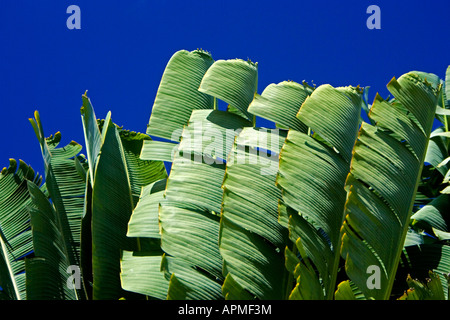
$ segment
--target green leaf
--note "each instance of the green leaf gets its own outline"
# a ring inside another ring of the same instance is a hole
[[[26,270],[27,300],[72,300],[79,299],[76,289],[81,289],[81,278],[77,278],[77,283],[71,282],[70,285],[68,281],[71,274],[67,272],[70,265],[79,268],[79,265],[73,265],[71,261],[64,228],[61,220],[62,216],[55,210],[46,195],[41,191],[39,187],[32,182],[28,181],[28,189],[35,207],[30,208],[31,226],[33,237],[33,245],[35,257],[26,260]],[[75,284],[79,284],[79,288],[76,288]]]
[[[308,292],[312,287],[316,287],[319,277],[323,287],[320,291],[322,298],[332,299],[335,290],[337,271],[340,255],[338,249],[340,245],[340,230],[342,223],[346,193],[344,187],[350,167],[351,154],[358,128],[361,103],[361,94],[356,87],[334,88],[329,85],[321,85],[304,102],[298,114],[299,119],[311,128],[314,133],[313,137],[291,129],[281,151],[279,169],[276,183],[281,188],[284,204],[291,209],[279,211],[287,214],[289,231],[291,240],[294,244],[299,241],[303,252],[301,265],[309,259],[318,273],[314,282],[304,275],[314,273],[313,267],[297,267],[304,276],[297,279],[305,281],[304,286],[299,281],[291,298],[312,298],[312,293]]]
[[[424,234],[424,232],[420,230],[415,230],[415,228],[409,228],[405,239],[404,246],[405,247],[409,246],[416,245],[424,244],[427,238],[428,238],[426,234]]]
[[[407,282],[410,288],[403,296],[398,299],[401,300],[445,300],[444,290],[441,283],[439,275],[432,272],[429,273],[430,278],[428,278],[426,284],[408,277]]]
[[[351,87],[341,88],[334,88],[329,85],[322,85],[313,92],[307,99],[300,110],[298,114],[299,119],[308,126],[321,137],[330,145],[337,150],[346,161],[350,161],[355,140],[358,129],[361,104],[361,93],[358,88]],[[345,124],[344,128],[340,127]]]
[[[183,261],[202,269],[220,279],[221,275],[222,260],[219,253],[218,243],[219,223],[219,218],[208,212],[200,211],[196,211],[192,209],[180,208],[163,202],[160,209],[161,235],[161,248],[169,255]],[[179,230],[183,230],[182,234]]]
[[[446,138],[450,137],[450,132],[433,132],[430,137],[437,137],[435,136],[448,137]]]
[[[127,236],[138,238],[139,251],[129,252],[124,252],[121,261],[121,275],[122,287],[126,290],[146,295],[155,299],[163,299],[167,298],[169,282],[164,276],[161,270],[161,265],[164,254],[160,247],[159,212],[159,207],[160,203],[164,198],[164,194],[166,183],[166,179],[161,179],[142,187],[141,195],[138,203],[133,212],[128,224],[128,229]],[[150,250],[152,252],[145,252]]]
[[[86,95],[83,96],[85,104],[82,109],[84,128],[88,153],[94,154],[88,158],[95,162],[90,164],[90,174],[93,175],[92,190],[87,194],[84,208],[85,216],[83,220],[85,241],[89,241],[89,230],[92,234],[92,249],[93,299],[120,299],[126,292],[121,289],[120,273],[120,266],[121,250],[138,251],[139,245],[137,239],[127,237],[128,222],[141,194],[141,189],[148,184],[167,177],[164,165],[162,161],[144,160],[140,159],[143,143],[152,140],[147,135],[123,129],[112,122],[110,112],[104,120],[97,120],[91,104]],[[88,273],[90,268],[89,264],[84,264],[84,268]]]
[[[446,166],[450,161],[450,156],[448,157],[447,157],[443,160],[437,165],[437,168],[444,166]],[[447,171],[445,175],[448,175],[448,171]],[[448,182],[448,181],[449,180],[445,181]]]
[[[424,83],[428,85],[430,85],[435,89],[436,89],[440,86],[441,82],[441,79],[436,75],[432,73],[429,73],[421,71],[411,71],[411,73],[413,73],[420,78],[420,80]]]
[[[97,161],[92,192],[92,238],[93,298],[103,300],[121,298],[123,294],[120,279],[120,264],[121,250],[133,251],[138,249],[136,239],[126,237],[128,222],[134,206],[125,157],[118,130],[108,116],[103,129],[104,141],[101,147],[100,155]]]
[[[119,128],[119,134],[124,153],[131,191],[132,193],[134,206],[136,205],[140,196],[142,188],[158,180],[167,178],[167,173],[163,162],[157,159],[145,160],[140,157],[144,142],[152,140],[148,136],[144,134],[126,130]]]
[[[278,128],[289,129],[293,129],[298,131],[307,132],[307,126],[300,121],[296,116],[306,98],[312,93],[314,89],[305,83],[301,84],[291,81],[284,81],[277,84],[269,84],[264,90],[261,95],[256,94],[248,109],[249,112],[263,118],[275,122]]]
[[[445,102],[445,106],[450,107],[450,65],[449,65],[446,71],[446,73],[444,89],[445,96],[447,101]]]
[[[365,298],[355,285],[351,282],[351,281],[347,280],[340,283],[337,288],[335,295],[336,300],[365,300]]]
[[[164,255],[161,264],[161,268],[169,282],[169,286],[167,300],[218,300],[223,299],[221,292],[220,283],[215,279],[210,277],[203,272],[200,272],[194,269],[194,266],[188,264],[184,261]]]
[[[83,282],[87,296],[87,299],[92,300],[93,296],[93,283],[92,260],[92,192],[92,186],[90,181],[90,175],[86,175],[86,184],[84,202],[83,217],[81,221],[81,239],[80,243],[81,251],[80,257],[81,269],[83,278]]]
[[[45,166],[45,175],[46,185],[49,195],[57,213],[67,252],[70,265],[80,265],[80,254],[81,220],[84,214],[85,178],[85,174],[80,176],[80,170],[84,170],[85,160],[79,153],[83,147],[72,140],[66,147],[58,147],[61,137],[60,132],[45,139],[43,127],[37,110],[34,119],[29,119],[34,129],[41,148]],[[78,166],[84,167],[82,169],[76,167]]]
[[[284,267],[284,258],[282,253],[271,247],[265,242],[263,238],[225,219],[221,220],[220,246],[221,252],[225,260],[225,272],[232,276],[240,286],[258,298],[263,300],[270,299],[282,299],[288,275]],[[228,287],[229,283],[225,283],[223,287],[224,294],[239,295],[239,291],[233,291],[237,289]]]
[[[21,160],[17,161],[13,159],[9,159],[9,168],[3,168],[0,174],[0,250],[0,285],[3,290],[6,299],[15,300],[26,299],[25,272],[25,258],[33,252],[32,236],[30,222],[29,209],[32,205],[32,201],[27,188],[28,180],[40,186],[42,180],[41,176],[35,173],[31,167]]]
[[[278,223],[278,203],[281,199],[281,191],[274,185],[278,166],[278,155],[285,137],[285,132],[279,133],[279,130],[270,130],[259,128],[244,128],[237,138],[228,158],[225,177],[223,184],[224,193],[223,198],[219,242],[220,251],[224,259],[224,268],[234,281],[224,284],[223,291],[231,297],[240,296],[243,289],[259,299],[279,299],[284,298],[289,274],[284,267],[284,259],[283,250],[287,243],[287,230]],[[233,286],[228,288],[228,283]]]
[[[420,228],[425,230],[432,233],[432,228],[434,228],[441,231],[448,232],[450,231],[450,195],[442,194],[423,207],[418,211],[411,216],[412,227]]]
[[[190,52],[182,50],[175,53],[169,61],[162,77],[160,85],[158,89],[147,129],[147,134],[178,142],[179,135],[190,117],[192,110],[203,109],[213,109],[214,105],[214,98],[197,90],[205,73],[212,64],[213,60],[210,54],[201,50],[197,50]]]
[[[436,114],[440,115],[444,115],[448,116],[450,115],[450,111],[449,109],[445,109],[440,107],[437,107],[436,110]]]
[[[401,76],[397,81],[394,77],[387,86],[389,90],[406,110],[410,112],[408,115],[418,124],[424,135],[431,131],[433,123],[430,119],[434,119],[437,103],[437,91],[427,82],[422,80],[416,73],[411,72]]]
[[[145,140],[143,145],[142,150],[140,157],[143,160],[158,160],[163,161],[172,162],[174,153],[177,149],[177,144],[169,142],[149,140]]]
[[[224,159],[232,147],[228,140],[232,142],[242,125],[251,125],[238,115],[216,110],[208,111],[195,110],[192,114],[188,124],[183,132],[179,148],[174,158],[170,175],[167,181],[164,201],[160,202],[159,216],[161,235],[161,247],[168,256],[175,262],[177,273],[172,279],[169,289],[170,296],[183,296],[182,292],[187,290],[186,294],[192,290],[191,285],[200,290],[196,294],[216,299],[221,296],[220,286],[223,281],[222,270],[222,258],[219,251],[218,241],[219,233],[219,216],[221,208],[223,191],[221,187],[225,172]],[[207,282],[204,292],[201,285],[191,279],[203,279],[203,275],[194,275],[205,272],[214,280],[215,286]],[[176,287],[175,283],[182,283],[183,290]],[[219,289],[219,292],[211,291],[211,288]],[[169,267],[168,272],[175,270]],[[214,135],[215,139],[209,140]]]
[[[134,209],[128,225],[127,237],[148,238],[153,238],[160,239],[159,222],[159,204],[163,201],[165,189],[167,181],[166,179],[161,179],[150,184],[142,188],[142,189],[139,201]]]
[[[312,270],[308,268],[303,264],[298,264],[296,272],[299,274],[297,280],[297,285],[292,291],[289,297],[290,300],[323,300],[322,287],[317,278],[317,276]],[[301,290],[299,286],[301,282],[302,286]]]
[[[224,165],[210,165],[176,157],[174,161],[171,173],[167,183],[165,201],[160,204],[159,218],[161,231],[161,248],[177,261],[183,261],[189,270],[191,265],[204,270],[221,279],[222,260],[219,253],[218,243],[219,225],[219,214],[222,195],[220,187],[224,172]]]
[[[420,130],[416,123],[411,116],[408,116],[407,111],[404,111],[399,103],[395,102],[390,103],[384,100],[377,94],[374,100],[374,104],[376,104],[378,108],[371,108],[370,114],[370,118],[375,121],[378,127],[383,128],[384,131],[388,131],[390,136],[400,141],[408,141],[408,148],[410,148],[418,159],[426,150],[427,137],[424,135],[417,134],[417,130]],[[395,109],[395,118],[391,115]]]
[[[450,232],[445,232],[441,230],[434,228],[433,227],[433,232],[439,240],[450,240]]]
[[[179,148],[184,154],[192,154],[196,159],[202,157],[207,164],[217,163],[221,164],[225,162],[232,147],[235,138],[239,133],[242,128],[251,126],[251,123],[245,119],[233,113],[216,110],[195,110],[192,114],[186,127],[183,132]]]
[[[222,288],[223,294],[226,300],[252,300],[255,298],[249,293],[236,281],[234,279],[230,273],[228,273],[224,281]]]
[[[450,246],[437,243],[426,244],[410,246],[404,248],[402,253],[398,272],[397,273],[397,278],[405,274],[404,280],[409,275],[424,283],[429,276],[430,271],[439,276],[440,281],[444,292],[445,300],[449,299],[448,293],[450,286],[447,278],[450,271]]]
[[[83,104],[80,110],[83,126],[85,141],[87,151],[87,157],[89,165],[90,183],[93,184],[96,165],[97,159],[99,155],[102,143],[102,139],[99,127],[98,128],[97,119],[94,110],[89,98],[87,96],[87,91],[82,97]]]
[[[422,165],[434,117],[438,93],[431,85],[421,80],[420,76],[414,73],[409,73],[402,76],[397,80],[393,79],[387,86],[396,99],[395,103],[389,103],[383,100],[377,95],[371,109],[370,116],[376,114],[376,127],[363,122],[354,150],[350,174],[347,183],[346,219],[344,223],[341,252],[345,260],[346,273],[368,299],[388,299],[391,292],[402,248],[407,234],[409,221],[421,172]],[[377,266],[380,271],[380,289],[371,289],[367,287],[367,269],[372,266]]]
[[[438,127],[431,133],[430,138],[428,145],[426,156],[424,162],[430,164],[444,176],[450,168],[443,161],[449,156],[448,143],[447,136],[446,138],[445,134],[450,137],[450,132],[445,132],[445,127]]]
[[[122,287],[126,290],[146,295],[152,298],[162,300],[166,299],[168,291],[169,281],[164,277],[164,273],[160,269],[162,258],[162,254],[157,252],[134,252],[124,251],[121,262],[121,267],[122,271],[121,275]]]
[[[450,194],[450,186],[448,186],[440,192],[443,194]]]
[[[200,84],[199,91],[224,101],[235,108],[249,120],[252,118],[247,109],[252,101],[257,90],[257,79],[258,77],[257,64],[239,59],[233,59],[231,60],[221,60],[215,61],[205,74]]]

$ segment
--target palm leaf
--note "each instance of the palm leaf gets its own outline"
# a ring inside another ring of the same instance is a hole
[[[137,238],[139,249],[134,252],[124,252],[121,262],[121,275],[122,287],[126,290],[146,295],[155,299],[165,299],[167,295],[168,283],[160,269],[163,253],[160,247],[160,241],[159,218],[158,213],[159,207],[159,203],[163,200],[165,188],[167,181],[166,177],[167,175],[164,170],[164,174],[157,176],[160,180],[151,179],[140,184],[141,192],[128,223],[128,227],[127,236]],[[141,154],[139,160],[144,163],[155,163],[155,158],[151,156],[149,161],[143,160]],[[155,141],[145,139],[143,144]]]
[[[164,274],[161,269],[161,265],[164,253],[160,247],[160,243],[159,216],[158,215],[160,202],[164,200],[164,194],[166,183],[166,179],[161,179],[142,187],[140,198],[133,212],[128,224],[128,229],[127,236],[138,238],[139,251],[131,252],[124,251],[121,262],[121,275],[122,287],[126,290],[138,293],[143,294],[154,299],[167,299],[169,280],[165,278]]]
[[[93,283],[92,260],[92,191],[92,186],[90,180],[90,176],[87,172],[86,179],[86,184],[84,202],[83,217],[81,223],[81,239],[80,243],[81,249],[80,262],[80,266],[82,273],[87,299],[92,300],[93,296]]]
[[[42,181],[41,176],[35,173],[31,167],[21,160],[18,163],[15,159],[10,159],[9,167],[2,170],[0,176],[0,188],[1,192],[0,203],[0,243],[1,247],[0,262],[0,284],[4,299],[19,300],[26,298],[25,267],[25,258],[33,253],[32,235],[30,222],[29,209],[32,205],[32,201],[27,186],[29,180],[39,186]]]
[[[179,150],[186,154],[192,154],[195,160],[201,158],[207,163],[225,163],[228,153],[231,149],[235,138],[241,128],[252,125],[249,121],[233,113],[214,110],[198,110],[193,112],[182,134],[182,139],[180,143]]]
[[[444,126],[446,131],[449,131],[450,101],[450,65],[449,65],[446,70],[445,79],[440,81],[442,81],[442,83],[443,87],[440,102],[439,100],[439,105],[436,109],[436,117]]]
[[[346,273],[367,298],[388,299],[393,285],[400,255],[405,239],[427,145],[434,117],[438,92],[418,75],[414,73],[409,73],[402,76],[397,80],[393,78],[387,87],[395,97],[395,102],[388,103],[377,95],[369,116],[376,121],[376,127],[363,122],[353,154],[351,170],[347,183],[348,197],[346,204],[346,217],[343,229],[342,248],[341,252],[346,261]],[[368,266],[378,266],[381,276],[381,288],[369,289],[366,283]]]
[[[124,152],[133,200],[133,211],[127,226],[127,237],[137,238],[138,251],[132,252],[124,251],[121,260],[121,285],[125,290],[147,295],[153,298],[160,299],[167,294],[168,282],[164,280],[163,275],[158,268],[161,262],[160,238],[158,226],[158,201],[163,193],[165,187],[167,174],[163,162],[155,160],[143,160],[140,155],[145,142],[154,142],[148,136],[127,130],[119,129],[119,133]],[[153,207],[148,208],[151,203]],[[150,215],[146,213],[156,213]]]

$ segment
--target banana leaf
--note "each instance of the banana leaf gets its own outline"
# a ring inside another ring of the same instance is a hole
[[[286,211],[288,216],[283,219],[287,222],[292,243],[290,249],[294,255],[298,253],[301,259],[294,271],[297,284],[290,296],[291,299],[333,299],[340,259],[340,229],[344,218],[343,214],[346,197],[344,186],[350,167],[350,160],[357,133],[361,108],[361,90],[353,87],[335,88],[329,85],[322,85],[317,88],[304,102],[297,115],[300,120],[309,127],[313,134],[312,136],[295,130],[290,130],[280,155],[279,171],[276,182],[282,192],[282,197],[287,210],[280,208],[280,212]]]
[[[93,274],[92,280],[93,284],[92,299],[117,299],[131,294],[122,289],[120,277],[122,250],[131,251],[138,251],[140,247],[138,239],[133,237],[127,237],[128,222],[140,196],[141,188],[153,182],[168,177],[162,161],[141,160],[140,156],[144,142],[151,139],[147,135],[123,129],[112,122],[110,111],[104,121],[97,119],[90,100],[85,93],[81,111],[88,153],[89,169],[89,177],[93,177],[93,181],[87,178],[86,190],[92,189],[87,195],[84,207],[85,217],[82,222],[85,227],[84,242],[86,243],[91,236],[92,248],[92,266],[84,263],[84,270]]]
[[[135,238],[126,238],[127,226],[133,207],[133,201],[124,154],[117,128],[108,116],[102,131],[104,139],[96,166],[92,191],[92,260],[93,282],[93,298],[102,300],[122,298],[124,294],[121,287],[120,276],[120,267],[121,249],[130,251],[137,250],[137,243]]]
[[[345,269],[348,276],[368,299],[389,299],[393,285],[398,264],[405,240],[416,193],[434,117],[439,92],[417,74],[412,72],[403,75],[398,79],[392,78],[387,87],[396,99],[388,103],[377,94],[369,115],[376,123],[375,127],[366,123],[362,124],[353,153],[351,169],[346,184],[348,194],[345,211],[341,252],[342,256],[345,260]],[[378,287],[367,286],[368,270],[374,267],[379,269]]]
[[[396,277],[401,280],[405,279],[401,286],[402,292],[398,289],[398,296],[401,299],[405,297],[402,293],[413,287],[409,282],[413,279],[418,279],[415,281],[426,283],[428,282],[430,272],[434,274],[437,281],[442,288],[443,292],[443,296],[439,300],[448,300],[450,287],[448,279],[448,275],[450,272],[450,246],[438,242],[433,243],[414,245],[405,247],[402,252]]]
[[[435,229],[446,232],[450,232],[450,195],[446,194],[442,194],[423,207],[411,216],[411,225],[415,228],[422,229],[433,235],[433,229]]]
[[[77,300],[85,296],[82,290],[81,279],[81,274],[79,271],[79,265],[73,265],[70,259],[70,249],[67,245],[67,241],[61,215],[57,212],[48,198],[33,182],[28,181],[28,187],[34,206],[30,208],[31,227],[33,238],[34,258],[26,259],[26,278],[27,300]],[[79,272],[74,276],[78,278],[71,278],[72,274],[67,271],[74,267]],[[78,297],[81,292],[82,296]]]
[[[221,60],[215,61],[205,74],[200,84],[199,91],[221,100],[227,103],[230,111],[244,117],[244,118],[251,121],[253,117],[248,110],[249,106],[253,99],[257,91],[257,85],[258,73],[257,64],[250,61],[245,61],[241,59],[232,59],[230,60]]]
[[[399,300],[445,300],[445,292],[443,287],[441,283],[439,275],[432,272],[430,272],[429,277],[426,282],[421,282],[410,277],[407,278],[408,285],[410,287],[404,295],[399,298]]]
[[[26,284],[25,261],[26,257],[33,256],[33,246],[29,210],[33,206],[27,185],[29,180],[39,186],[42,182],[42,177],[34,172],[32,168],[22,160],[18,162],[14,159],[10,159],[8,168],[3,168],[0,174],[0,243],[1,247],[0,258],[0,285],[2,289],[1,298],[5,300],[21,300],[26,299]]]
[[[123,289],[145,295],[152,299],[157,299],[162,300],[166,299],[169,285],[169,281],[165,278],[164,273],[160,271],[162,260],[162,253],[159,251],[153,252],[135,251],[137,252],[123,251],[121,262],[121,280]]]
[[[221,297],[221,285],[223,281],[222,268],[222,258],[220,254],[218,244],[220,215],[223,191],[221,187],[225,172],[224,156],[229,153],[231,146],[227,141],[227,136],[234,135],[245,125],[252,125],[239,116],[225,111],[212,110],[210,111],[194,111],[188,124],[184,130],[177,154],[175,156],[167,183],[164,201],[160,202],[159,215],[161,238],[161,247],[172,263],[165,264],[165,272],[170,275],[170,282],[168,296],[172,298],[178,297],[198,297],[214,299]],[[208,274],[215,281],[204,281],[202,273]],[[195,281],[202,281],[206,284],[203,292],[201,284]],[[193,291],[200,296],[193,296],[188,295]],[[208,140],[213,134],[215,139]],[[209,147],[217,143],[216,147]]]
[[[250,294],[258,299],[283,299],[289,286],[290,275],[284,267],[284,257],[283,250],[288,242],[287,229],[278,223],[278,204],[281,199],[281,193],[275,184],[275,180],[278,167],[278,156],[286,135],[286,131],[270,130],[259,128],[244,128],[236,139],[228,159],[223,187],[224,191],[220,226],[219,243],[220,252],[224,260],[224,272],[228,279],[223,286],[224,296],[233,299],[246,297]]]
[[[168,140],[179,142],[179,137],[176,133],[180,134],[184,126],[188,121],[193,110],[214,108],[214,99],[212,96],[202,93],[198,89],[205,73],[214,61],[209,53],[202,50],[195,50],[190,52],[185,50],[180,50],[171,57],[166,67],[158,89],[149,122],[147,128],[147,134]]]
[[[300,84],[293,81],[284,81],[277,84],[269,84],[260,95],[256,94],[248,109],[249,112],[263,118],[274,122],[278,128],[285,129],[293,129],[299,131],[306,132],[308,127],[299,120],[296,116],[301,106],[307,97],[313,92],[314,88],[305,83]]]
[[[84,212],[84,204],[86,177],[84,170],[86,169],[86,161],[80,153],[83,147],[74,141],[72,141],[64,147],[58,147],[61,137],[60,131],[45,139],[43,127],[38,111],[36,111],[33,118],[28,119],[34,128],[35,133],[40,145],[45,167],[45,176],[46,186],[51,200],[55,208],[62,230],[60,230],[63,235],[70,265],[80,266],[80,252],[81,222]]]

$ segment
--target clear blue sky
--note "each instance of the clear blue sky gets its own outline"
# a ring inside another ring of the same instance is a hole
[[[0,0],[0,52],[1,134],[0,168],[8,165],[8,158],[22,159],[42,174],[43,168],[39,145],[28,120],[36,109],[40,112],[46,136],[61,130],[63,145],[73,139],[84,146],[84,139],[80,116],[81,96],[87,89],[98,117],[102,118],[111,109],[113,121],[127,129],[145,132],[154,99],[165,65],[174,52],[181,49],[192,50],[202,48],[212,53],[214,59],[248,58],[259,63],[259,94],[269,84],[288,80],[313,82],[317,85],[327,83],[337,86],[354,85],[371,86],[370,100],[378,91],[383,97],[387,96],[386,84],[391,78],[412,70],[431,72],[443,77],[450,60],[450,0],[408,1],[361,0],[349,1],[240,1],[230,0],[178,1],[158,0],[102,1],[58,0],[24,1]],[[81,8],[81,30],[70,30],[66,27],[67,7],[74,4]],[[381,30],[370,30],[366,27],[367,7],[373,4],[381,8]]]

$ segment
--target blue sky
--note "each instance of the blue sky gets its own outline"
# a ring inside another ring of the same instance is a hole
[[[39,109],[46,136],[61,130],[63,145],[73,140],[85,145],[80,115],[81,95],[87,90],[99,119],[111,109],[113,121],[127,129],[145,132],[152,106],[165,65],[173,53],[181,49],[191,50],[202,48],[210,52],[214,59],[248,58],[259,63],[259,94],[269,84],[288,80],[313,82],[317,85],[328,83],[334,86],[357,85],[370,86],[370,101],[377,91],[385,98],[387,94],[386,85],[392,77],[414,70],[430,72],[443,77],[450,60],[450,18],[450,2],[446,0],[412,1],[300,1],[234,1],[195,1],[81,1],[77,0],[65,1],[22,1],[0,0],[0,78],[1,134],[0,168],[8,165],[8,158],[23,159],[43,175],[43,166],[39,145],[28,119]],[[381,30],[370,30],[366,27],[367,7],[372,4],[381,7]],[[66,27],[67,7],[73,4],[81,8],[81,30],[70,30]]]

